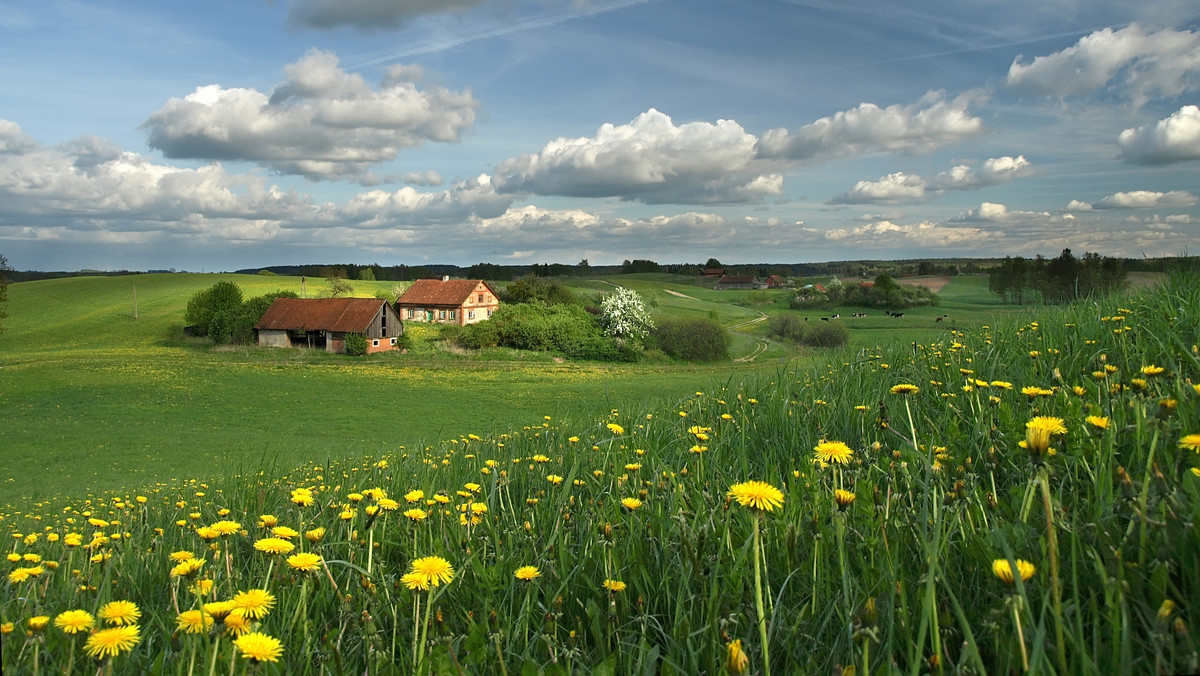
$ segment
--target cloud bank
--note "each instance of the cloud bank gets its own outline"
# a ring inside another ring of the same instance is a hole
[[[1138,164],[1159,165],[1200,159],[1200,105],[1186,105],[1170,116],[1153,124],[1124,130],[1119,136],[1117,142],[1123,159]]]

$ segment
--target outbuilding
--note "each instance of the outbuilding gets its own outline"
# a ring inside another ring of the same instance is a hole
[[[397,337],[403,334],[403,325],[397,312],[384,299],[368,298],[333,298],[313,299],[277,298],[255,326],[258,345],[276,347],[302,347],[319,348],[331,352],[345,352],[345,334],[360,333],[366,337],[368,353],[397,349],[398,345]]]

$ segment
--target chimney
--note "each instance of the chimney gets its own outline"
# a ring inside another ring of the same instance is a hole
[[[441,277],[443,282],[448,282],[450,279],[449,275],[445,275]]]

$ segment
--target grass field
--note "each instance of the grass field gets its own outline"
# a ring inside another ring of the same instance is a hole
[[[916,343],[878,338],[879,348],[828,352],[824,361],[688,372],[706,385],[663,402],[633,400],[610,407],[534,399],[559,410],[503,430],[483,431],[470,415],[446,414],[436,440],[362,454],[246,455],[241,467],[209,461],[192,475],[180,446],[143,461],[162,481],[147,486],[125,463],[91,465],[122,477],[120,490],[83,494],[71,488],[0,510],[0,529],[11,546],[0,591],[4,673],[255,673],[674,674],[723,673],[995,674],[1194,673],[1200,670],[1200,533],[1200,284],[1194,275],[1139,295],[1071,306],[994,314],[970,300],[979,289],[946,287],[943,311],[964,324]],[[149,348],[35,349],[4,356],[4,411],[21,402],[9,389],[68,389],[73,370],[91,374],[74,396],[94,427],[110,438],[136,419],[121,404],[132,391],[145,409],[162,408],[177,383],[243,392],[280,388],[316,389],[303,406],[359,427],[331,389],[357,382],[391,383],[386,372],[414,374],[392,362],[259,350],[218,352],[179,341],[164,318],[165,335],[148,340]],[[517,388],[512,372],[554,369],[554,362],[450,355],[410,367],[448,391],[459,375],[506,406]],[[679,370],[633,370],[631,388],[653,393]],[[6,450],[22,485],[37,477],[37,453]],[[178,393],[174,403],[193,416],[225,405],[216,394],[200,403]],[[245,443],[261,444],[273,429],[269,414],[244,427]],[[147,422],[113,447],[132,445],[155,424]],[[748,308],[714,308],[732,324]],[[617,374],[582,377],[594,391]],[[89,462],[84,452],[49,472]],[[160,351],[152,364],[132,358]]]

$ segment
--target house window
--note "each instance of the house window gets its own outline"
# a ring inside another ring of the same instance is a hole
[[[488,315],[489,319],[492,314],[492,309],[489,308],[487,311],[487,317]]]
[[[390,344],[394,346],[395,344],[396,346],[396,339],[397,338],[394,337],[390,338]]]
[[[478,294],[478,300],[477,302],[482,304],[484,301],[484,294],[480,293],[482,294]]]
[[[456,319],[456,311],[454,310],[450,310],[449,313],[449,319],[453,320]]]
[[[372,343],[373,347],[378,347],[379,345],[379,340],[377,339],[373,339]]]
[[[440,310],[439,313],[439,319],[446,319],[446,311],[444,310]]]
[[[412,319],[413,317],[413,310],[411,309],[407,309],[405,310],[406,316],[407,318]]]
[[[468,319],[475,319],[475,311],[473,310],[468,310]]]

